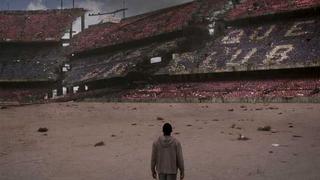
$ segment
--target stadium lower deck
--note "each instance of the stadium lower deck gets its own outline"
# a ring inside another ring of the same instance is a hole
[[[155,99],[160,98],[222,98],[226,99],[231,98],[281,98],[308,97],[320,97],[320,79],[282,79],[278,80],[269,80],[261,81],[263,80],[249,81],[233,81],[211,82],[185,83],[178,83],[154,85],[150,85],[146,87],[133,90],[130,90],[122,95],[122,99],[127,100]]]

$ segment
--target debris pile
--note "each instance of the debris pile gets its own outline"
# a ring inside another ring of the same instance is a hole
[[[105,143],[102,141],[97,143],[94,145],[94,147],[105,146]]]
[[[271,131],[272,127],[271,129],[271,126],[263,126],[265,127],[260,127],[256,130],[261,131]]]

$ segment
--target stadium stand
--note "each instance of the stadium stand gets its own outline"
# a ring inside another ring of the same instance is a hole
[[[0,42],[38,42],[60,42],[62,37],[65,33],[68,28],[67,27],[75,21],[77,17],[81,16],[84,12],[84,9],[66,9],[62,10],[49,10],[27,11],[0,11]]]
[[[148,85],[144,88],[136,89],[123,93],[121,98],[124,100],[149,100],[165,98],[169,99],[173,98],[218,99],[266,99],[279,98],[308,97],[320,97],[320,93],[318,92],[320,85],[320,79],[278,79],[276,80],[264,80],[242,81],[225,81],[209,82],[187,83],[174,83],[170,84]]]
[[[224,0],[199,0],[123,19],[118,23],[110,22],[94,25],[73,37],[68,48],[61,48],[61,42],[62,28],[65,22],[54,27],[50,25],[51,30],[46,34],[36,35],[30,27],[30,34],[21,30],[19,37],[14,31],[1,30],[6,37],[2,37],[3,43],[9,43],[1,48],[7,48],[5,52],[0,52],[0,81],[19,82],[53,82],[55,91],[55,95],[70,93],[60,98],[63,100],[95,97],[123,101],[193,101],[225,102],[232,101],[241,101],[250,102],[251,100],[285,102],[292,100],[296,102],[320,102],[319,94],[320,42],[319,0],[303,0],[285,1],[265,0],[261,1],[253,0],[234,1]],[[42,12],[56,14],[71,21],[76,17],[81,16],[81,10],[75,9],[75,15],[66,15],[56,10]],[[34,39],[33,43],[45,41],[46,46],[27,48],[29,39]],[[67,72],[60,72],[62,64],[68,64]],[[31,22],[42,22],[42,16]],[[14,43],[14,48],[10,47],[10,43]],[[73,10],[65,10],[67,14]],[[16,46],[15,41],[22,45]],[[7,22],[11,18],[5,18]]]
[[[65,50],[62,46],[63,42],[63,37],[70,29],[74,21],[86,12],[82,9],[65,9],[63,10],[49,10],[27,11],[1,11],[0,14],[0,75],[0,101],[14,101],[27,103],[30,102],[35,102],[35,99],[42,100],[51,89],[58,84],[61,78],[61,67],[67,60],[65,56]],[[42,85],[45,84],[46,88]]]
[[[201,2],[196,1],[148,13],[123,19],[120,23],[105,23],[92,26],[74,37],[71,41],[71,48],[70,52],[75,54],[88,51],[95,49],[102,48],[149,38],[182,30],[190,26],[193,22],[194,15],[197,15],[200,19],[209,15],[213,11],[222,10],[227,0],[206,0]]]
[[[280,99],[312,97],[319,97],[319,73],[306,73],[308,68],[313,68],[317,72],[320,65],[318,45],[319,39],[319,0],[276,1],[272,0],[257,1],[253,0],[241,1],[237,4],[233,4],[228,1],[200,0],[161,10],[124,19],[118,24],[106,23],[93,26],[73,38],[69,52],[72,56],[70,62],[72,70],[66,73],[65,85],[88,85],[90,90],[94,91],[98,86],[100,95],[103,88],[112,88],[113,84],[107,84],[112,80],[123,84],[123,89],[119,88],[118,92],[111,96],[122,101],[135,101],[182,98],[237,99]],[[250,76],[250,72],[260,72],[263,78],[245,79]],[[250,21],[254,18],[263,18],[269,15],[276,18],[272,18],[267,21]],[[150,61],[153,57],[162,59],[161,63],[152,64]],[[171,81],[181,76],[185,76],[183,83]],[[209,76],[219,76],[214,81],[205,78]],[[195,77],[201,77],[203,82],[194,82]],[[290,77],[296,71],[303,74],[299,76]],[[238,19],[242,19],[244,23],[237,23]],[[240,71],[243,78],[238,78]],[[223,74],[228,73],[228,80]],[[232,81],[232,73],[235,78]],[[161,83],[157,82],[161,78]]]
[[[320,1],[318,0],[294,0],[290,1],[286,0],[245,0],[239,4],[226,15],[226,19],[229,20],[244,19],[244,18],[261,16],[265,15],[276,14],[280,13],[293,11],[298,10],[308,9],[318,7],[320,6]]]

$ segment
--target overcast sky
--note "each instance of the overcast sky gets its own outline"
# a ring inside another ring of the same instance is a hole
[[[108,12],[123,8],[123,0],[75,0],[75,6],[83,8],[90,11],[86,15],[85,21],[86,29],[89,25],[93,25],[102,22],[110,21],[108,16],[89,16],[90,13],[99,13]],[[193,0],[126,0],[126,7],[128,10],[126,13],[127,17],[159,9],[192,1]],[[61,0],[0,0],[0,10],[32,10],[49,9],[53,9],[60,8]],[[74,30],[78,33],[81,28],[81,22],[78,18],[74,25]],[[72,0],[63,0],[64,8],[72,8]],[[118,13],[116,19],[122,18],[122,13]]]
[[[179,4],[187,2],[192,0],[126,0],[126,4],[129,9],[127,13],[129,17],[130,16],[162,8]],[[32,10],[36,9],[53,8],[59,8],[61,0],[0,0],[0,10],[6,10],[9,8],[12,10],[24,10],[28,9]],[[75,0],[76,7],[82,7],[91,10],[95,12],[102,11],[109,11],[118,9],[123,7],[122,2],[124,0]],[[71,7],[72,3],[72,0],[63,0],[65,7]]]

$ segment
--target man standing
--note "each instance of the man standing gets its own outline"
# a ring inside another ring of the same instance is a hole
[[[184,164],[182,152],[182,148],[180,143],[178,140],[171,136],[172,128],[172,126],[168,123],[167,123],[163,125],[163,136],[160,136],[153,144],[152,150],[151,165],[151,169],[153,178],[156,179],[157,174],[158,172],[159,180],[176,180],[177,178],[177,173],[179,168],[180,172],[180,179],[183,180],[184,178]]]

